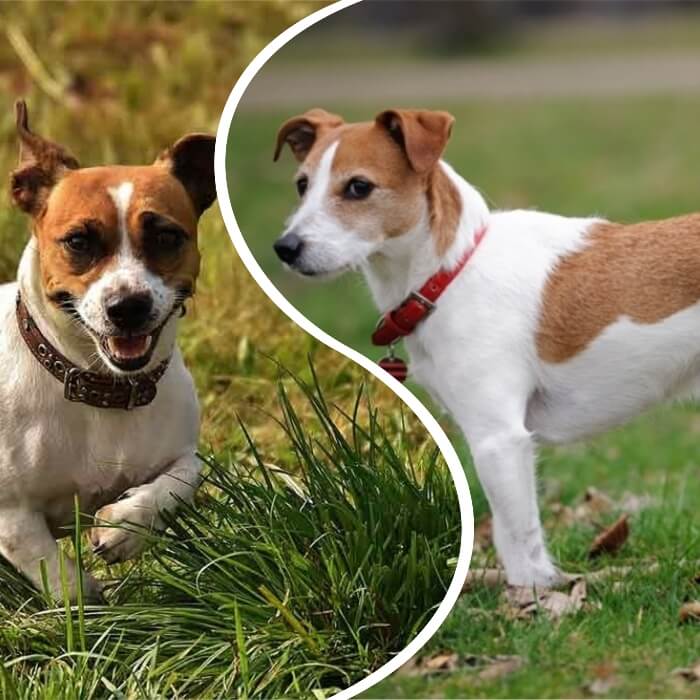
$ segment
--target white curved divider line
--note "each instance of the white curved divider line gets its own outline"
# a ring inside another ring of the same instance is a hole
[[[304,30],[333,14],[360,2],[360,0],[340,0],[299,21],[270,42],[244,70],[228,98],[218,127],[215,150],[215,174],[217,195],[222,215],[232,241],[245,265],[258,284],[272,301],[297,325],[332,349],[344,355],[372,374],[395,392],[402,401],[417,415],[438,446],[449,468],[457,492],[461,518],[461,541],[456,569],[446,595],[431,618],[411,642],[388,662],[365,678],[333,696],[333,700],[346,700],[368,689],[391,674],[404,664],[426,644],[443,622],[457,601],[467,574],[472,552],[474,524],[471,497],[462,465],[449,439],[427,408],[405,387],[368,358],[337,340],[319,328],[299,312],[278,290],[260,267],[246,243],[235,217],[229,195],[226,168],[227,141],[233,117],[244,92],[257,73],[276,52]]]

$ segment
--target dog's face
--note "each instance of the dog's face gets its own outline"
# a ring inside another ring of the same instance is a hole
[[[277,135],[276,160],[286,142],[300,164],[295,180],[301,204],[288,221],[285,231],[275,244],[276,253],[289,267],[305,275],[318,275],[338,272],[358,265],[383,248],[387,242],[428,224],[432,214],[431,194],[435,186],[435,169],[449,137],[453,118],[445,112],[394,110],[382,112],[372,122],[347,124],[339,117],[318,108],[283,123]]]
[[[14,201],[31,216],[40,261],[41,283],[47,302],[74,318],[77,324],[92,338],[104,363],[117,374],[143,370],[155,355],[164,326],[177,315],[183,301],[194,292],[200,261],[197,243],[198,216],[215,200],[213,165],[214,137],[198,134],[187,135],[160,156],[152,166],[113,166],[80,169],[76,160],[61,147],[29,132],[25,105],[18,105],[18,130],[21,144],[20,165],[11,178]]]

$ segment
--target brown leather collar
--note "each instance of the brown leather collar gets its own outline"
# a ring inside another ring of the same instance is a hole
[[[127,410],[151,404],[157,393],[157,383],[164,374],[169,364],[169,358],[160,363],[156,368],[148,372],[122,377],[91,372],[82,369],[74,364],[52,346],[38,328],[18,293],[16,303],[16,316],[20,332],[29,349],[42,366],[64,385],[64,396],[68,401],[80,402],[97,408],[115,408]]]

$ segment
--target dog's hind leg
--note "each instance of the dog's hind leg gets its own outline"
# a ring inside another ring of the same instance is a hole
[[[551,561],[545,545],[537,499],[535,467],[536,460],[534,440],[524,425],[526,402],[518,397],[527,393],[518,394],[512,385],[495,392],[493,387],[479,391],[470,391],[468,401],[462,401],[456,417],[469,443],[476,469],[492,511],[494,544],[505,568],[508,582],[512,585],[549,587],[562,581],[562,575]]]
[[[41,562],[45,562],[49,592],[57,601],[64,597],[64,587],[73,603],[77,597],[77,582],[78,570],[73,561],[65,555],[62,577],[59,559],[59,545],[51,533],[43,514],[22,509],[1,509],[0,514],[0,553],[39,589],[43,590]],[[87,573],[83,572],[83,590],[85,599],[95,601],[102,599],[100,584]]]

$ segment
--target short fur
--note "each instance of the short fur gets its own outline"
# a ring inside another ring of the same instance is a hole
[[[41,560],[46,561],[50,591],[59,599],[62,594],[56,539],[70,534],[76,494],[83,513],[97,516],[89,535],[97,553],[110,563],[134,557],[143,545],[142,533],[109,525],[161,526],[160,511],[174,509],[180,499],[189,500],[199,482],[200,463],[195,454],[199,429],[199,409],[192,379],[175,344],[179,304],[194,291],[199,265],[196,234],[199,215],[214,199],[213,138],[196,133],[179,141],[151,166],[113,166],[80,169],[77,160],[65,150],[30,131],[25,104],[16,105],[21,160],[10,181],[14,202],[31,216],[32,235],[22,256],[16,282],[0,286],[0,403],[3,415],[0,425],[0,553],[39,586]],[[114,295],[146,294],[154,301],[146,332],[156,334],[147,364],[139,371],[148,371],[170,357],[153,403],[130,411],[98,408],[65,400],[63,386],[36,360],[20,334],[14,313],[18,292],[41,332],[57,350],[81,368],[116,376],[131,373],[116,367],[99,343],[114,333],[104,307]],[[185,231],[186,237],[176,252],[163,254],[144,242],[147,218],[157,217],[159,225]],[[88,226],[99,243],[99,255],[83,259],[69,253],[65,237]],[[98,583],[86,573],[83,588],[90,599],[101,595]],[[67,561],[67,583],[73,597],[76,590],[76,567]]]
[[[700,215],[623,227],[593,218],[569,218],[533,211],[490,212],[482,196],[440,158],[449,135],[450,115],[412,110],[388,110],[369,124],[314,124],[298,116],[306,131],[300,169],[308,178],[308,187],[283,236],[294,232],[298,254],[289,266],[307,275],[323,275],[354,267],[362,269],[381,313],[391,309],[441,268],[450,269],[475,245],[475,234],[485,226],[485,237],[466,266],[441,297],[434,312],[406,339],[412,375],[451,413],[465,435],[493,513],[494,541],[511,584],[549,586],[563,579],[545,548],[537,501],[535,455],[538,442],[565,443],[606,430],[628,420],[659,401],[697,396],[700,392]],[[360,175],[376,185],[369,196],[358,201],[344,201],[339,194],[350,178]],[[442,192],[436,201],[434,185]]]

